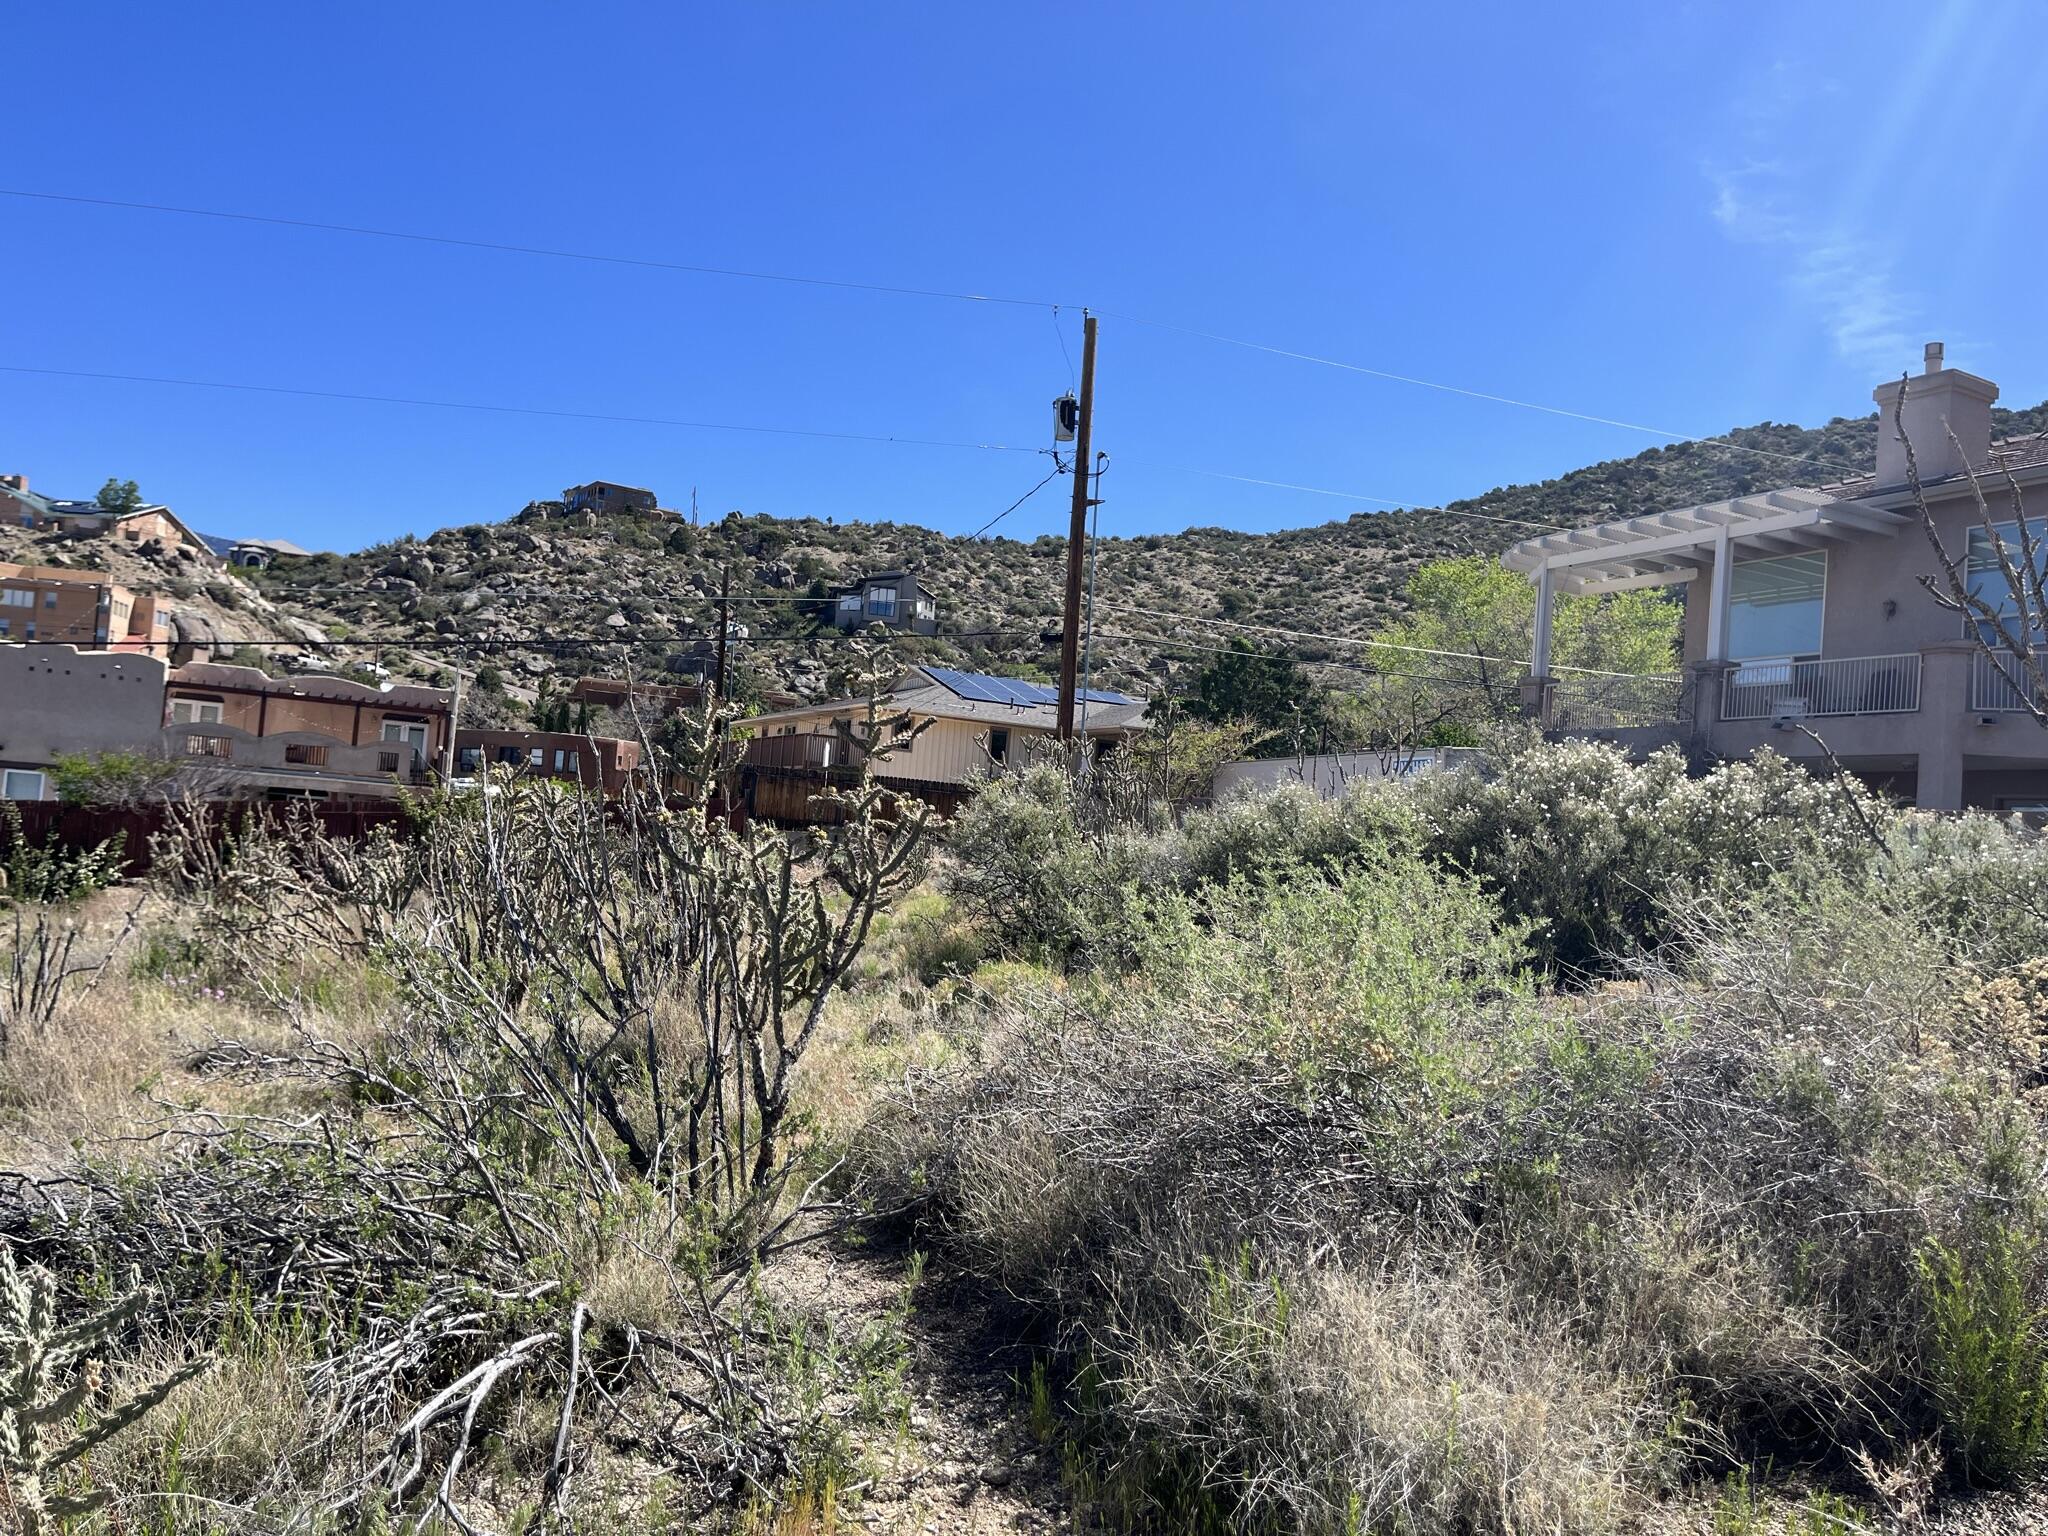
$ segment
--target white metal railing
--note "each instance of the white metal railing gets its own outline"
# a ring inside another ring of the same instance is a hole
[[[1970,690],[1970,707],[1973,712],[2022,712],[2030,710],[2027,698],[2028,668],[2008,651],[2001,649],[1992,654],[1980,651],[1973,654]]]
[[[1548,699],[1548,726],[1553,729],[1612,729],[1675,723],[1680,717],[1684,681],[1676,675],[1629,675],[1576,671],[1558,666]]]
[[[1917,652],[1892,655],[1815,660],[1755,660],[1739,664],[1727,674],[1723,690],[1721,718],[1728,721],[1914,712],[1919,708],[1921,657]]]

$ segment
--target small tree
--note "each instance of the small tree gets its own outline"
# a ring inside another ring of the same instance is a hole
[[[1265,649],[1242,637],[1232,637],[1228,647],[1199,672],[1184,707],[1192,718],[1212,724],[1246,723],[1255,729],[1255,747],[1265,751],[1283,745],[1299,748],[1318,739],[1328,722],[1327,705],[1321,691],[1297,660],[1281,651]]]
[[[125,512],[134,510],[142,504],[142,497],[136,482],[132,479],[123,481],[110,477],[99,490],[96,500],[101,509],[111,512]]]

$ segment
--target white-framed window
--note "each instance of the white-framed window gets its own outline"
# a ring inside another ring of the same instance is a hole
[[[33,608],[37,601],[37,593],[30,589],[6,588],[0,590],[0,606]]]
[[[2017,612],[2017,603],[1989,534],[1981,527],[1970,529],[1964,566],[1966,584],[1971,595],[1989,603],[2003,618]],[[1995,525],[1999,541],[2016,573],[2022,573],[2023,557],[2018,521],[2008,521]],[[2036,566],[2048,573],[2048,520],[2028,518],[2026,536],[2033,543]],[[1991,643],[2000,643],[1987,623],[1985,639]]]
[[[860,593],[851,593],[842,596],[838,602],[838,607],[843,611],[859,612],[862,608],[864,599]]]
[[[47,779],[43,773],[35,770],[9,769],[0,772],[0,799],[11,800],[41,800],[46,798]]]
[[[47,609],[54,609],[58,603],[58,592],[54,589],[49,589],[44,594],[43,606]]]
[[[1821,652],[1827,566],[1826,551],[1738,562],[1733,566],[1729,594],[1728,656],[1733,660],[1782,662],[1818,656]]]
[[[538,747],[530,748],[529,761],[531,767],[538,769],[544,767],[544,749]]]
[[[218,700],[187,698],[172,698],[170,720],[175,724],[219,724],[222,720],[223,703]]]
[[[423,758],[427,752],[428,729],[427,722],[387,716],[383,720],[381,728],[381,739],[388,742],[397,742],[411,745]]]

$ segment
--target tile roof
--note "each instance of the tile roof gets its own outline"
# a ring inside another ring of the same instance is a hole
[[[2048,465],[2048,431],[1997,440],[1993,443],[1984,469],[1995,474]],[[1874,472],[1820,485],[1818,489],[1838,500],[1853,500],[1896,487],[1878,486]],[[1941,485],[1963,480],[1966,476],[1960,472],[1923,483],[1929,486]]]

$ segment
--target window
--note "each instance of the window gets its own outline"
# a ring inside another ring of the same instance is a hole
[[[467,774],[478,772],[483,765],[483,751],[479,747],[461,748],[458,753],[458,768],[460,772]],[[397,754],[380,754],[380,771],[396,771]],[[385,767],[386,758],[390,759],[390,769]]]
[[[1007,728],[994,728],[990,731],[988,750],[990,758],[997,763],[1006,763],[1009,747],[1009,732]]]
[[[1826,574],[1825,551],[1735,563],[1729,591],[1729,658],[1738,661],[1811,657],[1820,654]],[[1761,676],[1742,681],[1769,681]]]
[[[869,588],[867,592],[867,612],[882,617],[894,617],[897,606],[897,590],[894,586]]]
[[[399,717],[386,716],[382,723],[380,735],[383,741],[411,745],[423,758],[427,751],[428,726],[424,721]]]
[[[0,772],[0,800],[42,800],[46,793],[46,777],[41,771],[10,769]]]
[[[528,761],[531,767],[537,769],[544,767],[544,752],[542,748],[535,747],[530,750]]]
[[[2003,617],[2015,613],[2017,606],[2011,588],[2000,565],[1996,549],[1984,529],[1976,527],[1969,532],[1965,564],[1965,578],[1970,594],[1987,602]],[[2006,557],[2018,572],[2023,562],[2019,526],[2014,520],[1995,525]],[[2036,566],[2048,573],[2048,520],[2028,519],[2026,537],[2034,543]],[[1985,637],[1996,643],[1995,632]]]
[[[379,751],[377,760],[378,764],[377,772],[381,773],[394,774],[400,772],[400,754],[396,752],[383,752]]]
[[[0,617],[0,638],[7,638],[10,632],[10,621],[4,617]]]
[[[52,589],[45,592],[43,606],[48,609],[54,609],[58,602],[58,593]]]
[[[845,594],[839,599],[838,606],[842,611],[859,612],[863,606],[863,596],[858,593]]]
[[[524,754],[517,746],[500,746],[496,751],[496,761],[501,764],[508,765],[517,765],[524,761]]]
[[[171,702],[170,721],[175,724],[217,724],[222,722],[222,701],[191,698],[174,698]]]
[[[25,626],[25,639],[31,641],[37,638],[37,625],[35,620],[27,620]]]
[[[567,766],[567,759],[568,755],[565,749],[557,748],[554,754],[554,768],[557,773],[563,772]]]
[[[286,743],[284,759],[287,764],[309,766],[325,766],[328,760],[328,748],[323,745],[300,743]]]
[[[0,590],[0,605],[15,607],[35,607],[37,594],[33,591],[26,589],[7,588]]]
[[[567,766],[570,773],[575,774],[580,773],[580,752],[572,749],[568,754]]]

